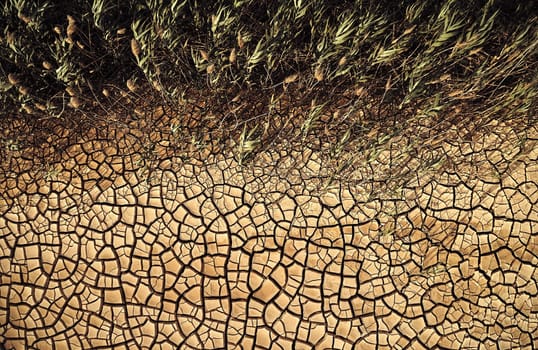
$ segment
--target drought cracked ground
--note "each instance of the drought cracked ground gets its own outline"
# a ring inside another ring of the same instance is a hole
[[[454,127],[439,141],[430,134],[414,152],[404,151],[417,145],[409,138],[391,138],[376,155],[351,154],[354,164],[347,177],[332,179],[331,170],[322,152],[291,144],[264,151],[241,165],[233,152],[189,158],[172,148],[173,138],[154,131],[146,141],[134,125],[128,128],[109,125],[104,133],[96,129],[79,138],[69,138],[61,128],[43,147],[42,152],[64,140],[60,157],[51,163],[38,163],[23,147],[6,147],[8,156],[0,180],[0,340],[7,349],[252,349],[366,349],[370,348],[415,349],[530,349],[538,347],[538,129],[493,122],[469,136],[463,126]],[[392,182],[395,164],[406,180]],[[406,135],[422,135],[419,129]]]

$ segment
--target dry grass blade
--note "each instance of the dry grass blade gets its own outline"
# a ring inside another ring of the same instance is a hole
[[[333,42],[334,45],[341,45],[345,43],[348,39],[350,39],[353,34],[355,30],[355,20],[353,15],[350,15],[343,20],[339,26],[335,34],[335,36]]]
[[[260,144],[261,141],[259,137],[254,137],[259,126],[255,126],[253,129],[248,130],[246,125],[244,125],[243,130],[240,136],[238,144],[238,161],[241,166],[244,162],[256,149]]]
[[[250,55],[247,61],[247,70],[250,71],[258,64],[264,60],[266,53],[264,46],[265,44],[262,38],[257,44],[255,48],[253,53]]]

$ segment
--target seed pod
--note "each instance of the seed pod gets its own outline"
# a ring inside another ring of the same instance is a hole
[[[13,74],[14,73],[9,73],[8,76],[8,80],[11,85],[17,86],[20,82],[20,80],[17,75]]]
[[[293,74],[289,76],[284,79],[284,83],[288,84],[291,83],[295,82],[298,79],[299,75],[300,74]]]
[[[55,26],[53,29],[53,30],[56,34],[61,35],[62,31],[60,27],[59,26]]]
[[[70,96],[75,96],[77,94],[75,88],[71,86],[67,86],[65,90]]]
[[[206,69],[207,73],[209,74],[213,73],[215,69],[215,65],[213,64],[209,65]]]
[[[403,35],[407,35],[413,32],[416,27],[416,25],[413,25],[413,26],[407,29],[403,32]]]
[[[22,108],[25,112],[29,114],[33,114],[34,113],[34,109],[29,105],[28,104],[24,104],[23,103]]]
[[[69,102],[72,108],[78,109],[82,104],[81,100],[77,97],[76,96],[72,96],[70,99],[70,102]]]
[[[447,80],[451,79],[451,75],[449,74],[444,74],[438,79],[442,82],[446,81]]]
[[[133,54],[136,58],[138,58],[141,52],[141,50],[140,46],[138,42],[135,38],[132,38],[131,41],[131,50]]]
[[[32,21],[31,18],[30,18],[24,14],[23,13],[19,13],[18,15],[19,19],[21,19],[25,24],[29,24]]]
[[[237,49],[233,48],[230,53],[229,55],[229,59],[230,63],[235,63],[237,58],[236,50]]]
[[[209,56],[207,52],[203,50],[200,50],[200,53],[202,57],[205,61],[209,61]]]
[[[72,16],[68,15],[67,16],[68,23],[67,32],[67,36],[70,37],[74,34],[76,33],[77,29],[76,21],[75,20]]]
[[[127,29],[125,28],[121,28],[117,30],[117,34],[120,35],[124,35],[127,31]]]
[[[153,86],[155,90],[159,92],[163,90],[162,89],[161,86],[157,80],[153,80],[152,83]]]
[[[355,89],[355,95],[358,97],[360,97],[364,95],[365,94],[365,90],[364,87],[359,87]]]
[[[392,86],[391,78],[390,75],[385,85],[385,91],[386,91],[390,90]]]
[[[23,86],[19,86],[19,93],[24,96],[27,96],[28,95],[30,91],[28,87]]]
[[[322,66],[318,66],[315,68],[314,75],[315,79],[319,82],[323,81],[324,79],[324,73],[322,68],[320,67]]]
[[[104,88],[102,91],[102,93],[105,97],[109,97],[110,95],[110,91],[108,89]]]
[[[347,63],[347,59],[346,56],[344,56],[339,60],[338,65],[338,66],[342,66],[346,64]]]
[[[36,101],[35,106],[36,108],[42,111],[44,111],[48,108],[45,107],[47,106],[40,103],[37,103]]]
[[[133,79],[128,79],[126,83],[126,85],[129,90],[129,91],[134,92],[137,90],[137,86]]]
[[[237,43],[239,47],[239,49],[243,49],[244,45],[245,44],[241,34],[242,33],[238,32],[237,37]]]
[[[43,61],[42,64],[43,68],[45,68],[47,70],[51,70],[53,67],[51,63],[47,61]]]
[[[240,100],[241,96],[241,94],[239,94],[235,96],[231,101],[232,102],[236,103]]]

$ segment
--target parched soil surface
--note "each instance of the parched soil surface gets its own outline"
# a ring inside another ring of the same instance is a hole
[[[336,172],[338,161],[301,143],[280,143],[244,162],[231,150],[215,154],[178,151],[173,136],[157,126],[146,132],[137,124],[100,126],[74,138],[61,128],[42,146],[43,162],[16,143],[6,144],[0,184],[0,342],[8,349],[372,349],[530,349],[538,347],[538,134],[537,126],[492,122],[470,133],[468,124],[449,127],[443,135],[422,124],[363,151],[346,151],[339,157],[348,163],[346,176]]]

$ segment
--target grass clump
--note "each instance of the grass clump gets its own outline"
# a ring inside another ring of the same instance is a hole
[[[535,113],[538,77],[538,15],[532,2],[513,2],[498,0],[390,1],[346,0],[342,1],[200,0],[143,1],[133,0],[118,2],[104,0],[82,1],[8,0],[0,8],[0,102],[4,107],[3,116],[14,114],[70,119],[77,113],[84,115],[100,115],[122,104],[126,96],[138,99],[149,91],[173,106],[187,94],[222,101],[213,106],[229,105],[238,91],[252,92],[252,96],[279,96],[285,94],[309,97],[296,99],[305,105],[304,118],[295,125],[302,140],[326,127],[327,123],[321,116],[327,109],[323,106],[341,100],[350,91],[349,104],[355,111],[359,109],[371,120],[384,123],[395,113],[409,118],[417,115],[407,109],[432,110],[436,113],[464,103],[469,113],[478,112],[485,118],[512,115],[531,115]],[[243,116],[233,116],[242,155],[250,154],[263,140],[250,134],[250,130],[269,130],[272,104],[264,97],[266,119],[260,119],[260,125],[246,124],[237,126],[237,118],[248,119],[251,111]],[[348,124],[343,128],[335,152],[340,153],[348,140],[355,138]]]

